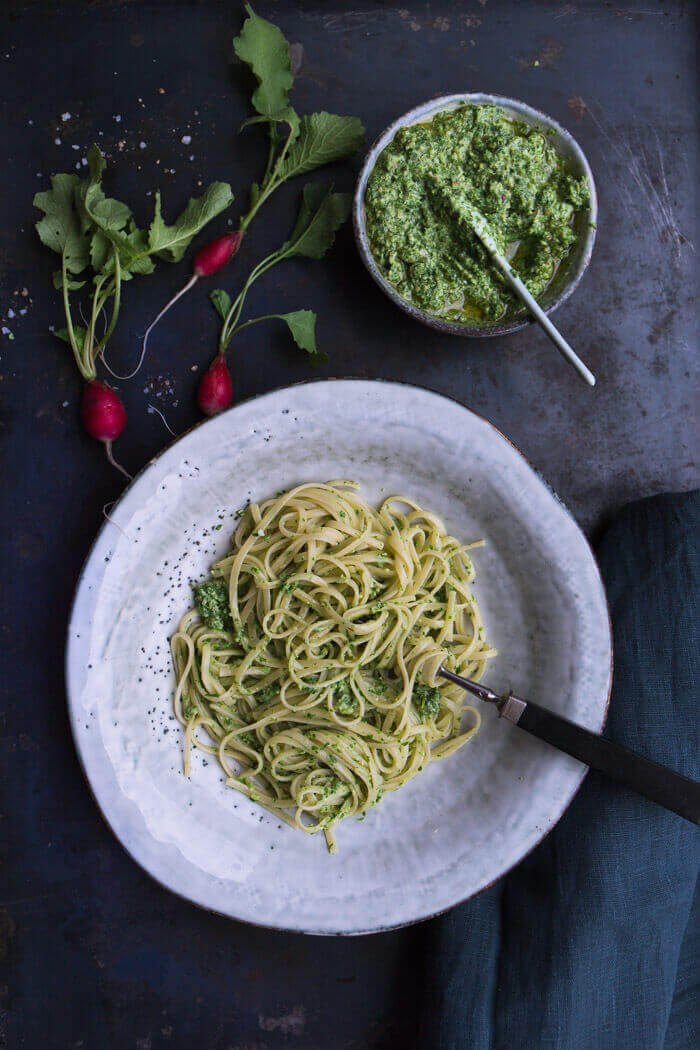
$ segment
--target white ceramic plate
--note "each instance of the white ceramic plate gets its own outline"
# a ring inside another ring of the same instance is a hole
[[[339,854],[330,857],[322,837],[296,833],[223,784],[218,764],[197,753],[189,781],[182,774],[180,727],[171,715],[172,676],[167,639],[190,602],[189,583],[228,547],[233,513],[251,496],[262,498],[303,481],[350,477],[360,481],[364,498],[376,502],[382,490],[410,495],[442,517],[451,532],[465,541],[484,537],[488,546],[475,552],[476,590],[491,641],[500,649],[486,680],[499,691],[511,687],[596,731],[604,724],[611,677],[611,640],[605,596],[594,557],[572,517],[509,441],[485,421],[450,399],[404,384],[337,379],[293,386],[240,405],[189,432],[150,464],[130,486],[96,539],[78,586],[68,635],[67,676],[70,717],[80,758],[99,807],[126,850],[160,883],[195,903],[244,921],[319,934],[370,932],[409,923],[444,910],[486,887],[520,860],[554,826],[582,781],[584,767],[484,710],[484,725],[475,739],[451,757],[434,765],[359,821],[347,820],[338,827]]]

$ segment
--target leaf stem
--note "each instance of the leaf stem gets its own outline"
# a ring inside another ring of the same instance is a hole
[[[247,293],[255,280],[285,256],[279,250],[264,259],[252,270],[239,294],[232,304],[223,323],[219,341],[219,350],[222,354],[226,349],[234,333],[241,314]]]
[[[264,177],[262,181],[260,194],[255,204],[241,220],[239,226],[240,230],[245,230],[248,226],[265,200],[287,179],[288,175],[279,175],[280,171],[293,140],[298,133],[298,126],[291,125],[286,141],[275,162],[273,168],[274,144],[275,122],[270,122],[271,145]]]
[[[265,315],[252,319],[250,319],[234,328],[230,333],[229,340],[239,332],[249,326],[265,320],[278,318],[282,315]]]
[[[270,121],[269,128],[269,136],[270,140],[267,164],[262,181],[261,185],[265,187],[273,165],[276,142],[276,131],[274,123]]]
[[[258,199],[251,209],[241,219],[239,223],[239,229],[245,231],[249,225],[264,201],[269,197],[277,186],[272,181],[265,189],[261,189]]]
[[[118,249],[113,246],[115,272],[113,281],[109,287],[102,300],[100,310],[112,294],[114,295],[114,302],[110,322],[105,333],[99,342],[95,351],[94,358],[101,355],[115,327],[120,308],[122,279],[121,274],[121,266]]]
[[[91,371],[95,371],[95,354],[93,354],[93,350],[95,339],[95,329],[100,310],[98,303],[101,288],[107,276],[103,274],[96,282],[92,298],[92,306],[89,325],[86,322],[86,332],[83,347],[83,358],[88,364]]]
[[[63,248],[61,261],[63,301],[67,327],[71,348],[78,368],[84,379],[89,380],[96,378],[96,373],[91,372],[87,369],[81,352],[78,347],[71,315],[69,299],[67,261],[65,247]]]

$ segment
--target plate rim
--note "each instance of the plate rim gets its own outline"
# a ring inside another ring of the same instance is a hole
[[[120,846],[140,869],[158,885],[182,900],[211,914],[257,928],[313,936],[362,936],[396,930],[428,921],[448,912],[490,888],[510,873],[535,850],[554,829],[566,813],[585,780],[589,767],[583,765],[580,775],[559,815],[522,856],[487,884],[448,905],[433,912],[397,923],[350,930],[321,930],[292,925],[271,925],[251,919],[231,915],[182,892],[151,871],[123,840],[102,808],[88,775],[77,724],[77,710],[71,702],[71,675],[70,662],[77,602],[94,551],[110,521],[106,518],[100,525],[85,555],[76,579],[67,620],[64,659],[65,699],[73,744],[83,778],[93,801],[103,821]],[[602,732],[607,720],[611,699],[614,662],[612,625],[608,598],[599,564],[593,546],[567,505],[519,448],[495,424],[454,396],[427,386],[398,379],[374,378],[352,375],[348,376],[317,377],[275,387],[244,398],[217,415],[194,423],[170,441],[137,471],[113,504],[112,513],[116,510],[142,475],[171,449],[194,431],[239,408],[266,396],[301,387],[325,383],[350,382],[403,386],[439,397],[452,402],[488,426],[516,452],[568,516],[583,539],[592,558],[599,582],[607,619],[609,643],[608,687],[604,710],[598,731]]]

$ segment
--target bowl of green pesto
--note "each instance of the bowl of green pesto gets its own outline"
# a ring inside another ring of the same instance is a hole
[[[418,107],[396,120],[377,140],[366,157],[356,188],[353,213],[356,241],[366,267],[385,293],[410,316],[440,331],[467,336],[495,336],[518,330],[530,321],[530,315],[512,293],[464,216],[465,199],[482,213],[502,253],[546,312],[552,311],[573,293],[589,263],[595,238],[598,202],[589,162],[573,136],[548,116],[521,102],[497,96],[473,93],[440,97]]]

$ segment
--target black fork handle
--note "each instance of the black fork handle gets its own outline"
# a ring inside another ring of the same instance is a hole
[[[499,714],[524,730],[568,754],[619,783],[696,824],[700,824],[700,783],[656,763],[598,734],[594,733],[539,705],[509,695],[499,707]]]

